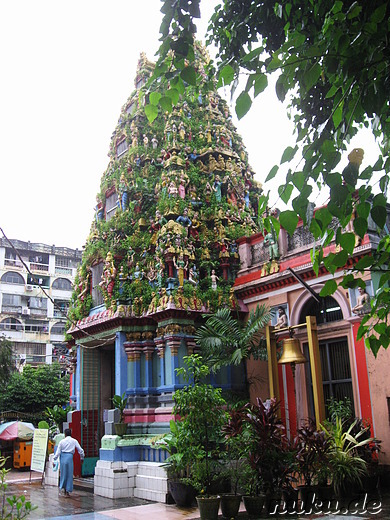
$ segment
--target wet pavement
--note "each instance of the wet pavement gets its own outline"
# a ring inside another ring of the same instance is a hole
[[[21,473],[13,471],[7,477],[8,486],[7,495],[21,495],[38,507],[27,517],[32,520],[44,519],[57,520],[66,520],[76,517],[87,520],[108,520],[112,519],[123,520],[194,520],[199,518],[199,510],[195,508],[181,509],[174,505],[168,505],[151,502],[137,498],[111,499],[94,495],[91,490],[75,489],[69,498],[59,495],[57,487],[42,485],[42,478],[41,474],[33,472],[30,479],[30,473]],[[364,502],[364,496],[360,497],[358,501],[345,505],[335,515],[336,508],[325,508],[315,514],[309,514],[295,515],[287,512],[277,515],[263,513],[258,517],[263,519],[280,518],[328,518],[332,520],[361,519],[371,519],[390,520],[390,493],[382,494],[371,494]],[[244,520],[248,518],[242,504],[239,519]]]

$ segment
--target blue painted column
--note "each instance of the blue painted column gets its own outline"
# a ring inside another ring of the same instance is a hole
[[[177,375],[176,370],[179,366],[178,353],[179,348],[181,344],[181,339],[179,338],[169,338],[167,344],[170,349],[171,353],[171,378],[173,385],[175,385],[179,384],[179,379]]]
[[[77,346],[77,361],[75,377],[74,384],[75,382],[74,393],[76,397],[76,409],[79,410],[81,409],[81,376],[82,372],[81,361],[82,363],[81,354],[81,350],[80,346]]]
[[[126,391],[127,387],[127,355],[124,348],[124,344],[126,340],[126,334],[123,332],[117,332],[115,342],[115,393],[118,395],[122,395]]]
[[[155,340],[156,347],[158,352],[159,363],[160,381],[160,387],[164,387],[166,385],[165,378],[165,344],[164,340],[160,339]]]
[[[153,361],[154,343],[153,341],[151,342],[145,343],[143,350],[145,354],[145,387],[149,389],[153,386]]]
[[[141,387],[141,356],[139,351],[135,349],[134,348],[134,353],[132,353],[132,357],[134,368],[134,388],[138,391]]]

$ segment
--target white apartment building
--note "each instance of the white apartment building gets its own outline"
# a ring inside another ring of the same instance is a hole
[[[13,344],[17,365],[29,364],[34,365],[56,361],[65,364],[67,351],[64,340],[66,316],[73,289],[73,283],[81,257],[81,250],[15,240],[10,240],[11,244],[4,238],[0,238],[0,334],[4,334]]]

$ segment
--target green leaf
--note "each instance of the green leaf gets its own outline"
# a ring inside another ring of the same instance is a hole
[[[339,284],[345,289],[350,288],[354,288],[358,287],[358,280],[352,274],[348,274],[344,276],[342,282]]]
[[[294,172],[294,173],[292,176],[292,181],[295,186],[298,190],[302,190],[303,186],[305,185],[306,179],[306,175],[302,172]]]
[[[287,92],[286,86],[285,83],[285,77],[281,74],[278,79],[275,85],[275,89],[278,99],[282,102],[284,102]]]
[[[159,104],[164,111],[172,112],[172,101],[170,97],[166,96],[162,96],[159,101]]]
[[[335,256],[333,260],[333,264],[337,267],[344,267],[348,259],[348,255],[347,251],[343,250],[338,253]]]
[[[290,146],[288,146],[284,151],[281,160],[281,164],[282,164],[286,162],[290,162],[294,157],[296,153],[298,148],[297,146],[293,148]]]
[[[238,119],[241,119],[249,110],[252,104],[252,100],[247,92],[242,92],[238,97],[236,101],[236,105],[235,109]]]
[[[258,57],[264,50],[265,49],[261,46],[260,46],[246,54],[243,58],[242,61],[245,63],[251,62],[254,58]]]
[[[280,224],[279,220],[272,216],[270,216],[270,221],[273,228],[276,234],[276,236],[278,236],[280,231]]]
[[[145,114],[150,124],[151,123],[156,119],[156,118],[158,114],[158,109],[155,105],[151,104],[147,104],[149,105],[145,105]]]
[[[326,95],[326,99],[328,99],[334,96],[338,90],[339,88],[338,86],[332,85],[327,94]]]
[[[376,357],[379,350],[382,346],[382,344],[380,340],[373,336],[369,336],[371,337],[366,338],[365,343],[367,347],[368,348],[372,351],[375,357]]]
[[[185,82],[191,85],[196,86],[196,77],[197,77],[195,69],[191,66],[187,66],[181,71],[180,76],[184,82]]]
[[[336,271],[336,265],[334,264],[334,260],[336,255],[333,253],[329,253],[324,259],[323,261],[326,268],[330,273],[334,274]]]
[[[201,16],[199,2],[194,2],[194,1],[190,3],[188,7],[188,11],[192,18],[200,18]]]
[[[299,219],[295,212],[288,210],[287,211],[281,212],[279,216],[279,220],[282,227],[288,232],[290,236],[293,235],[294,232],[297,226]]]
[[[385,208],[386,206],[386,200],[385,196],[381,193],[380,193],[376,195],[373,200],[373,206],[381,206]]]
[[[386,223],[386,219],[387,215],[386,208],[382,206],[374,206],[371,210],[371,216],[374,221],[378,226],[380,229],[384,229],[383,228]]]
[[[171,87],[175,89],[180,93],[178,94],[184,94],[185,92],[185,88],[184,83],[181,77],[177,76],[171,80],[170,83]]]
[[[383,158],[380,156],[375,163],[372,169],[374,170],[372,171],[378,171],[382,170],[383,166]]]
[[[352,254],[355,247],[356,237],[354,233],[342,233],[339,238],[339,243],[343,249],[344,249],[350,254]]]
[[[332,295],[337,289],[337,283],[334,279],[326,281],[326,282],[324,286],[321,290],[319,294],[319,296],[324,297]]]
[[[370,211],[370,204],[367,202],[363,202],[361,203],[356,205],[356,212],[358,216],[366,219],[368,218]]]
[[[235,73],[233,67],[229,66],[231,65],[226,65],[219,73],[219,81],[221,84],[221,86],[228,85],[234,80]]]
[[[268,175],[265,180],[265,182],[267,182],[275,177],[275,176],[279,169],[279,167],[278,165],[274,165],[268,174]]]
[[[283,186],[279,186],[278,191],[279,195],[285,204],[288,202],[291,196],[293,189],[294,188],[292,184],[287,184]]]
[[[160,99],[162,97],[161,93],[157,92],[151,92],[149,96],[149,100],[151,104],[157,106]]]
[[[176,105],[178,103],[179,99],[179,93],[177,89],[172,88],[166,91],[166,95],[171,98],[173,106],[174,105]]]
[[[303,80],[306,90],[307,91],[309,91],[317,82],[321,75],[322,71],[322,70],[321,66],[317,63],[316,63],[304,73]]]
[[[316,221],[320,223],[320,226],[323,231],[323,233],[330,224],[332,220],[332,216],[331,214],[326,207],[324,207],[316,211],[314,218]]]
[[[347,12],[347,17],[348,19],[352,19],[358,17],[363,8],[356,0],[350,7],[348,11]]]
[[[254,87],[254,97],[255,97],[259,94],[265,90],[268,85],[268,79],[266,75],[264,74],[258,74],[255,76]]]
[[[379,7],[375,10],[371,17],[371,21],[375,23],[379,23],[382,22],[386,14],[386,11],[388,4],[389,3],[385,2]]]
[[[368,223],[366,218],[358,217],[353,220],[353,224],[354,230],[359,237],[363,238],[367,231],[368,227]]]
[[[380,188],[383,193],[387,191],[388,186],[389,182],[389,177],[386,175],[384,175],[380,180],[379,182]]]
[[[368,255],[367,255],[363,257],[356,263],[355,268],[355,269],[359,271],[363,271],[368,268],[372,266],[375,262],[375,261],[372,256]]]
[[[336,0],[331,10],[333,14],[334,13],[335,14],[341,11],[343,6],[343,2],[340,0]]]
[[[367,180],[371,179],[373,171],[373,168],[370,166],[368,166],[359,174],[359,178],[362,180]]]
[[[339,126],[343,118],[343,103],[339,103],[332,116],[332,118],[335,129]]]

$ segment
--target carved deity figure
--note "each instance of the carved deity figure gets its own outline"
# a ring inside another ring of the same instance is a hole
[[[288,322],[286,313],[284,308],[280,306],[279,308],[278,306],[278,315],[277,322],[275,328],[284,328],[288,326]]]
[[[212,290],[217,290],[217,282],[219,279],[219,278],[215,273],[215,271],[216,270],[212,269],[210,277],[211,279],[211,286]]]
[[[264,245],[268,244],[269,252],[269,259],[271,260],[278,259],[280,255],[279,256],[279,251],[278,244],[273,233],[272,232],[265,234],[264,241]]]
[[[177,273],[179,282],[179,286],[183,287],[184,281],[184,274],[188,267],[188,260],[187,262],[185,261],[182,252],[179,256],[177,261],[176,262],[176,257],[173,257],[173,263],[176,269],[177,269]]]
[[[104,299],[111,299],[114,287],[117,270],[116,270],[111,252],[108,252],[105,263],[105,267],[102,274],[101,280],[99,284],[105,294],[106,298]]]
[[[361,314],[369,310],[369,307],[370,297],[366,290],[359,286],[358,291],[359,295],[357,299],[357,303],[352,309],[352,311],[356,314]]]

